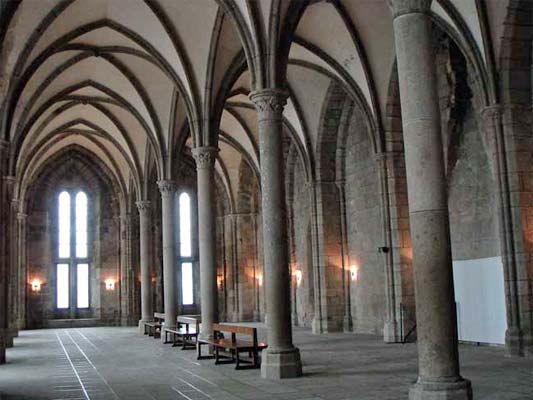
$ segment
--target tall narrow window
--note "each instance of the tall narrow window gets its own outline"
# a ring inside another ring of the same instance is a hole
[[[182,279],[183,285],[182,283],[183,298],[182,300],[184,305],[189,305],[193,304],[193,278],[192,263],[188,262],[182,264]]]
[[[69,308],[69,285],[69,264],[57,264],[57,308],[62,309]]]
[[[89,308],[89,286],[88,282],[89,274],[89,265],[85,263],[83,264],[77,264],[77,308]]]
[[[191,224],[191,203],[190,196],[184,192],[179,197],[179,210],[180,244],[181,273],[182,289],[182,305],[191,305],[194,303],[193,288],[193,271],[191,259],[192,255]]]
[[[182,193],[179,197],[179,206],[180,214],[179,218],[180,224],[180,255],[183,257],[191,257],[191,245],[190,202],[190,196],[186,193]]]
[[[79,192],[76,196],[76,258],[87,258],[87,195],[83,192]]]
[[[71,236],[70,231],[71,213],[70,194],[64,190],[59,196],[58,207],[58,214],[59,218],[58,224],[59,228],[58,243],[58,248],[59,258],[65,258],[70,257],[70,250]]]
[[[89,296],[90,291],[89,284],[88,223],[88,196],[82,191],[73,194],[63,190],[58,197],[58,239],[56,273],[56,303],[58,309],[85,309],[90,307]]]

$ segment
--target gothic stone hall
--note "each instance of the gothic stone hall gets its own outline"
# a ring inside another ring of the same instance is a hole
[[[533,400],[533,0],[0,0],[0,400],[22,400]]]

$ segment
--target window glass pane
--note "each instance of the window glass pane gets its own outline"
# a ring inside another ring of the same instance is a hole
[[[89,308],[89,268],[88,264],[77,264],[77,308]]]
[[[179,211],[180,233],[180,255],[183,257],[191,257],[191,227],[190,196],[186,193],[182,193],[179,198]]]
[[[87,258],[87,195],[83,192],[79,192],[76,196],[76,257],[81,258]]]
[[[189,305],[193,304],[193,278],[192,263],[182,263],[182,299],[183,305]]]
[[[59,195],[58,208],[58,224],[59,228],[58,243],[58,252],[60,258],[65,258],[70,256],[70,195],[64,191]]]
[[[57,264],[57,308],[69,308],[69,264]]]

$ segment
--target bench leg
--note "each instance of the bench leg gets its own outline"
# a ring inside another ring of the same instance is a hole
[[[235,350],[236,361],[236,365],[235,369],[239,369],[240,365],[239,351],[237,350]]]
[[[253,364],[255,368],[259,368],[258,355],[257,349],[256,351],[255,349],[252,353]]]
[[[214,350],[215,352],[215,365],[218,364],[219,364],[219,348],[217,347],[216,346]]]

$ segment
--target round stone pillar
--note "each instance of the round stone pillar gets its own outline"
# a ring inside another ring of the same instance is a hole
[[[139,329],[141,334],[144,334],[144,323],[147,322],[153,321],[153,314],[154,312],[152,303],[151,284],[150,257],[151,227],[151,201],[140,201],[136,203],[139,212],[140,250],[140,262],[141,284],[141,319],[139,322]]]
[[[6,360],[5,354],[8,317],[7,302],[7,267],[6,240],[8,233],[8,206],[6,203],[4,189],[4,182],[3,177],[6,173],[7,153],[9,143],[1,139],[0,140],[0,364],[4,364]]]
[[[257,111],[260,142],[260,155],[263,223],[263,243],[266,297],[268,316],[267,322],[268,334],[268,347],[262,354],[261,374],[263,378],[274,379],[296,377],[302,375],[302,369],[299,350],[293,346],[291,320],[289,258],[287,244],[287,226],[284,177],[284,161],[282,149],[282,114],[286,102],[287,94],[283,91],[275,89],[265,89],[251,93],[250,98],[255,105]]]
[[[165,327],[172,328],[176,327],[177,308],[177,304],[176,288],[177,284],[175,260],[175,228],[174,224],[175,220],[174,212],[175,208],[175,182],[170,180],[163,180],[158,182],[158,186],[160,190],[162,199],[162,212],[163,270],[164,296],[165,322]],[[163,340],[164,336],[162,333],[161,337]]]
[[[409,393],[410,400],[455,400],[472,399],[471,382],[462,378],[459,371],[457,329],[455,307],[447,197],[438,101],[436,68],[431,42],[431,21],[429,15],[431,0],[388,0],[394,19],[394,29],[401,102],[412,244],[415,285],[419,376]]]
[[[198,147],[193,150],[193,155],[196,161],[197,171],[198,230],[199,243],[200,280],[201,302],[201,313],[202,319],[200,336],[203,338],[209,338],[213,336],[213,323],[218,323],[218,297],[217,274],[216,251],[216,230],[214,200],[215,191],[214,172],[214,166],[218,149],[214,147]]]

